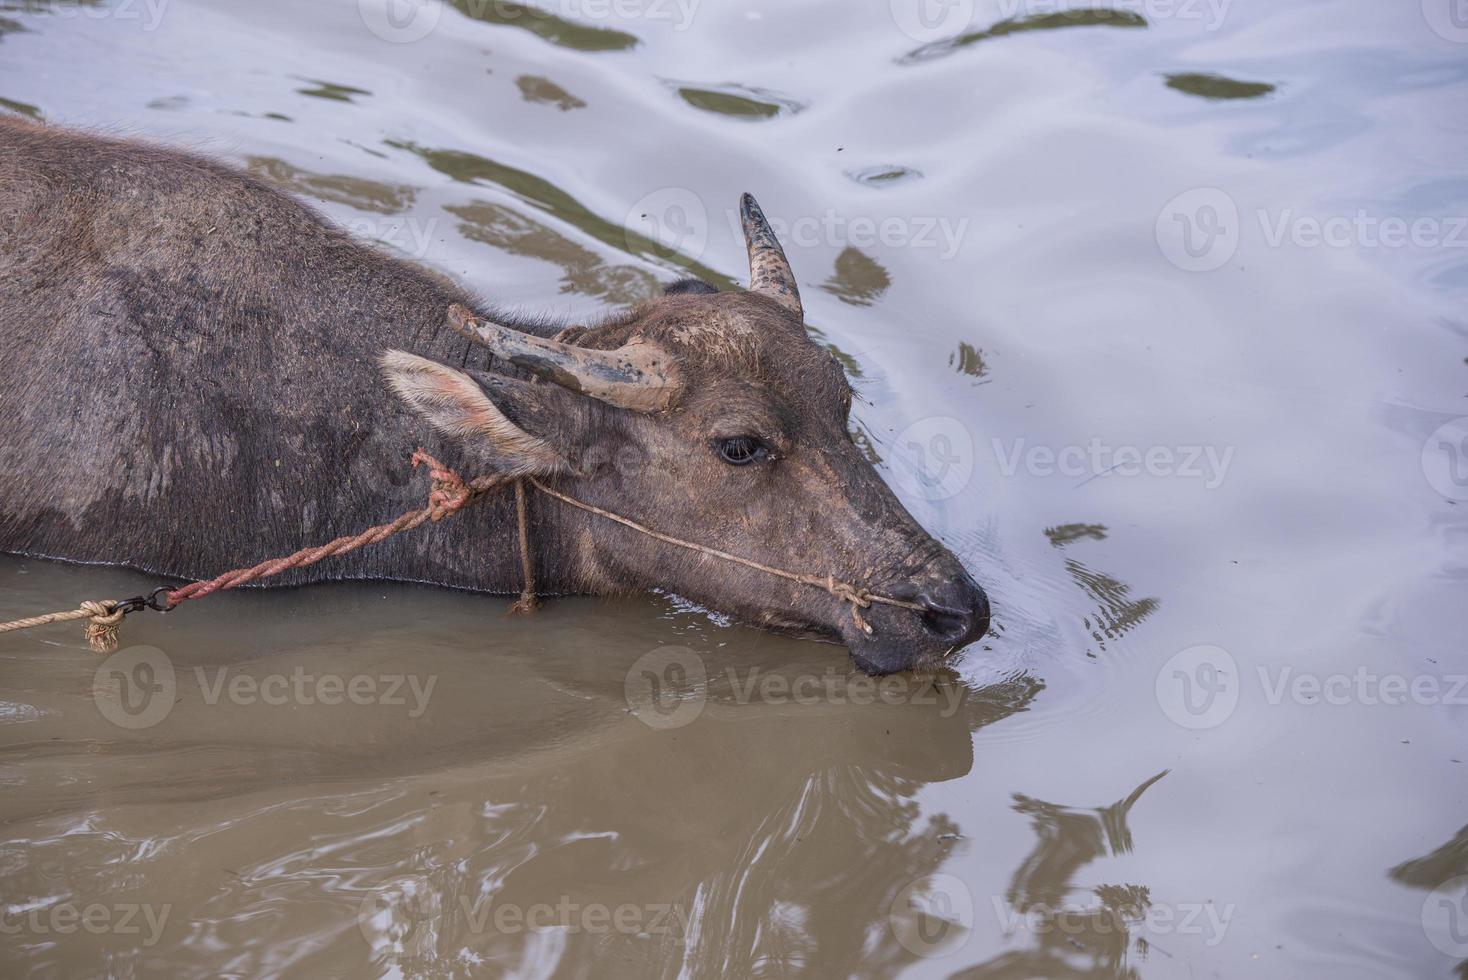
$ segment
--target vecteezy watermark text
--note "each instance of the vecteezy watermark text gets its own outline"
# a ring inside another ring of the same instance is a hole
[[[819,213],[790,215],[771,210],[765,213],[772,229],[786,250],[801,248],[913,249],[931,252],[944,261],[960,254],[970,225],[970,218],[941,214],[846,215],[829,208]],[[648,193],[633,204],[624,220],[630,249],[639,247],[633,235],[654,241],[664,248],[696,261],[702,258],[709,242],[711,230],[710,211],[698,194],[685,187],[664,187]],[[743,242],[742,218],[738,208],[725,208],[722,213],[733,240]]]
[[[1422,15],[1429,28],[1437,35],[1445,40],[1461,44],[1468,43],[1468,0],[1420,0]]]
[[[818,214],[792,216],[771,214],[767,216],[772,229],[785,249],[824,247],[870,249],[878,246],[895,249],[931,250],[942,260],[953,259],[961,249],[970,224],[970,218],[947,215],[926,215],[848,216],[828,209]],[[742,240],[742,218],[735,208],[724,213],[735,240]]]
[[[893,674],[881,677],[830,668],[818,673],[789,673],[728,667],[711,675],[703,658],[687,647],[667,646],[648,652],[631,666],[624,681],[627,708],[648,726],[659,729],[675,729],[694,722],[711,699],[726,704],[813,705],[914,705],[932,708],[945,718],[953,717],[964,705],[970,691],[950,675]]]
[[[1000,896],[992,896],[992,908],[1001,928],[1006,934],[1057,935],[1071,937],[1123,934],[1202,936],[1205,946],[1212,947],[1222,942],[1235,911],[1234,904],[1218,905],[1211,902],[1185,902],[1173,904],[1135,901],[1119,906],[1108,904],[1066,906],[1037,905],[1018,911]]]
[[[375,953],[414,954],[424,951],[421,946],[437,937],[457,933],[475,937],[506,936],[551,932],[594,935],[685,936],[688,920],[682,907],[673,903],[622,903],[580,902],[565,894],[553,902],[518,903],[480,894],[443,894],[422,878],[411,878],[389,883],[368,894],[358,906],[358,928]]]
[[[142,947],[152,947],[159,942],[171,910],[171,904],[157,905],[142,903],[92,903],[56,902],[44,904],[10,904],[0,912],[0,934],[12,936],[26,935],[38,937],[71,935],[81,933],[96,935],[135,936]]]
[[[1420,459],[1422,471],[1429,484],[1444,497],[1457,501],[1468,501],[1468,417],[1460,417],[1443,424],[1433,431],[1424,442]]]
[[[1091,904],[1034,904],[1016,909],[1004,896],[989,897],[994,920],[1005,935],[1057,936],[1067,939],[1112,935],[1197,936],[1210,948],[1223,942],[1236,910],[1233,904],[1218,905],[1213,902],[1154,902],[1143,893],[1133,894],[1128,890],[1098,889],[1098,901]],[[968,884],[952,874],[934,874],[911,882],[896,895],[889,909],[889,925],[900,946],[924,958],[950,955],[962,948],[975,926],[978,909]],[[1122,895],[1105,894],[1122,890]]]
[[[945,956],[958,950],[966,943],[975,923],[975,907],[972,892],[962,880],[951,874],[933,874],[910,883],[898,892],[889,908],[889,927],[900,945],[913,954],[926,958]]]
[[[994,437],[989,444],[999,477],[1010,478],[1020,474],[1040,478],[1058,477],[1085,482],[1099,478],[1174,478],[1200,481],[1206,490],[1214,490],[1223,484],[1236,454],[1236,447],[1201,444],[1148,445],[1114,444],[1095,436],[1083,444],[1058,445],[1033,443],[1025,436],[1009,440]],[[928,416],[906,426],[887,447],[894,485],[901,492],[929,500],[945,500],[968,489],[977,469],[979,452],[972,433],[963,420],[946,416]]]
[[[137,646],[122,650],[105,659],[94,672],[93,699],[101,716],[120,727],[137,731],[157,725],[168,717],[179,698],[180,679],[193,679],[204,705],[267,706],[380,706],[405,710],[408,717],[416,720],[425,713],[437,682],[437,675],[312,672],[298,665],[287,672],[249,673],[234,667],[194,667],[191,672],[180,674],[167,654],[155,647]]]
[[[24,13],[45,13],[60,19],[84,18],[89,20],[117,22],[136,25],[145,32],[155,31],[161,24],[171,0],[115,0],[101,4],[76,0],[11,0],[2,9]]]
[[[1457,875],[1434,888],[1424,900],[1421,912],[1421,920],[1424,931],[1432,945],[1449,957],[1461,959],[1468,958],[1468,875]]]
[[[1155,226],[1156,241],[1165,259],[1178,268],[1193,272],[1215,271],[1232,261],[1247,238],[1269,249],[1292,248],[1299,249],[1428,250],[1468,248],[1468,215],[1387,215],[1360,208],[1348,213],[1309,213],[1293,207],[1255,209],[1252,216],[1257,226],[1257,236],[1233,197],[1219,188],[1197,188],[1180,193],[1165,204],[1158,215]]]
[[[373,218],[355,218],[345,221],[344,226],[354,241],[367,240],[412,258],[421,260],[426,257],[432,246],[438,233],[438,218],[423,220],[409,216],[401,219]]]
[[[1151,446],[1112,446],[1095,437],[1086,444],[1057,447],[1030,444],[1022,437],[1007,445],[1003,439],[992,439],[992,447],[1002,476],[1009,477],[1021,472],[1038,477],[1060,476],[1074,478],[1109,476],[1126,477],[1176,477],[1202,480],[1206,489],[1216,489],[1224,480],[1235,453],[1235,447],[1219,447],[1208,445]]]
[[[378,675],[360,674],[311,673],[298,666],[287,674],[273,673],[260,677],[222,667],[211,670],[195,666],[194,677],[202,693],[204,703],[212,706],[222,702],[243,706],[261,704],[275,707],[287,705],[307,706],[352,704],[361,706],[376,705],[407,708],[407,717],[415,719],[424,714],[437,682],[438,676],[390,673]]]
[[[1216,728],[1231,718],[1243,698],[1272,708],[1286,703],[1306,707],[1336,707],[1351,706],[1398,708],[1408,706],[1468,706],[1468,674],[1382,672],[1363,665],[1352,670],[1323,673],[1300,670],[1291,665],[1277,666],[1258,665],[1252,672],[1241,672],[1233,655],[1217,645],[1199,645],[1182,650],[1170,657],[1156,675],[1155,694],[1164,714],[1182,727],[1195,730]]]

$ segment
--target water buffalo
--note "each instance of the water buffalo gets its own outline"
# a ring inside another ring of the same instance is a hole
[[[678,548],[532,492],[530,506],[537,580],[543,593],[620,594],[663,587],[749,623],[845,643],[861,669],[883,674],[937,659],[985,634],[989,618],[987,598],[955,557],[917,525],[848,436],[852,391],[837,361],[806,334],[797,285],[780,245],[751,197],[742,202],[752,285],[733,293],[686,281],[639,307],[582,327],[496,312],[446,279],[354,240],[304,204],[229,166],[167,148],[10,119],[0,125],[0,552],[121,565],[172,577],[199,578],[354,532],[422,503],[423,483],[406,464],[420,442],[462,472],[536,475],[571,496],[671,534],[781,568],[830,576],[923,605],[925,612],[879,605],[865,611],[870,633],[828,592]],[[278,585],[353,578],[421,582],[502,594],[520,589],[512,494],[502,494],[448,521],[271,581]],[[470,309],[477,342],[468,341],[448,320],[451,307]]]

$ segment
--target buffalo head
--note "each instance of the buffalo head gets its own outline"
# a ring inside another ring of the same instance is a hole
[[[563,492],[661,531],[776,567],[835,578],[923,606],[923,612],[880,604],[864,611],[865,629],[847,604],[825,591],[680,548],[562,506],[569,530],[558,538],[571,555],[571,587],[603,593],[666,588],[747,622],[844,643],[862,669],[883,674],[934,661],[985,634],[990,617],[986,596],[955,557],[913,520],[853,441],[847,424],[854,394],[837,360],[806,333],[799,293],[789,263],[757,204],[747,194],[741,204],[751,272],[748,291],[718,292],[701,283],[683,283],[626,315],[545,338],[454,308],[449,321],[501,361],[530,375],[464,372],[395,350],[383,356],[385,372],[399,395],[437,428],[458,439],[487,470],[552,479]]]

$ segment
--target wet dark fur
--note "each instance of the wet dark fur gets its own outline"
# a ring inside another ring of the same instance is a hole
[[[236,169],[173,150],[4,119],[0,137],[0,551],[127,566],[180,578],[199,578],[361,530],[422,504],[428,481],[407,466],[415,445],[472,474],[496,467],[493,449],[442,437],[395,399],[378,372],[378,354],[393,347],[476,372],[510,421],[561,449],[577,469],[566,490],[674,533],[781,566],[832,574],[907,593],[966,577],[958,562],[915,524],[851,443],[844,426],[851,392],[835,361],[777,303],[752,293],[718,293],[696,280],[675,284],[667,297],[576,333],[581,345],[611,349],[634,335],[656,341],[675,354],[690,389],[674,411],[653,417],[615,409],[548,384],[494,385],[509,372],[447,326],[447,308],[459,303],[516,328],[548,337],[565,325],[497,314],[447,280],[351,240],[308,207]],[[544,592],[627,592],[661,585],[752,621],[855,642],[846,608],[824,593],[678,551],[531,494],[537,571]],[[506,594],[520,589],[510,494],[446,522],[275,580],[272,585],[351,578],[411,580]],[[887,670],[937,648],[910,613],[877,609],[888,648],[864,662]],[[754,431],[789,456],[775,467],[729,468],[710,451],[711,439]]]
[[[6,424],[0,443],[0,550],[83,561],[118,563],[177,577],[201,577],[363,529],[422,502],[426,481],[409,473],[408,454],[421,442],[452,465],[464,464],[462,453],[405,412],[383,385],[375,360],[383,348],[397,346],[456,365],[491,368],[490,359],[446,326],[448,304],[483,305],[449,282],[355,242],[308,208],[242,171],[169,150],[7,121],[0,123],[0,397]],[[276,583],[327,578],[385,577],[507,592],[515,588],[506,506],[489,504],[446,524],[354,553]],[[565,583],[564,548],[541,557],[547,584]],[[511,323],[545,336],[560,323]]]

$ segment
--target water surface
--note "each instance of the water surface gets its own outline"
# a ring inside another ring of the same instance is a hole
[[[0,965],[5,975],[409,976],[1426,977],[1468,970],[1468,743],[1464,538],[1468,525],[1468,238],[1468,35],[1443,3],[1324,0],[1195,4],[948,4],[948,20],[924,21],[899,1],[607,5],[403,4],[394,20],[374,1],[0,2],[0,110],[186,145],[231,161],[311,201],[341,224],[498,302],[575,316],[636,302],[690,271],[726,287],[742,277],[737,195],[752,190],[783,233],[816,335],[842,358],[859,393],[854,434],[919,518],[964,559],[994,599],[995,632],[941,675],[870,687],[837,649],[728,626],[673,598],[555,601],[532,620],[504,618],[504,600],[403,586],[345,585],[214,597],[175,614],[130,619],[122,658],[103,668],[71,627],[0,640]],[[148,591],[155,582],[123,571],[0,558],[0,618]]]

